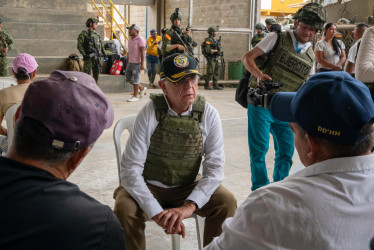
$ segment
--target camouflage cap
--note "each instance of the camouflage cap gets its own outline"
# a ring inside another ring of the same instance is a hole
[[[276,20],[273,18],[266,18],[265,21],[266,25],[270,25],[276,23]]]
[[[98,24],[97,23],[100,21],[98,19],[94,18],[88,18],[86,22],[86,26],[89,27],[91,22],[94,23]]]
[[[255,26],[255,29],[260,29],[264,30],[265,29],[265,25],[261,23],[257,23]]]
[[[317,30],[322,30],[323,26],[326,21],[327,17],[327,14],[325,9],[322,5],[315,3],[308,3],[301,8],[295,13],[294,18],[295,19],[304,23],[310,25],[316,29]]]
[[[337,24],[350,24],[350,21],[348,19],[344,18],[340,18],[339,20],[338,18]]]

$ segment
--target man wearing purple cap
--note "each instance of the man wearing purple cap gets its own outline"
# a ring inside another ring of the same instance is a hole
[[[116,200],[114,211],[125,230],[126,248],[131,249],[145,250],[145,220],[152,219],[168,234],[178,234],[185,237],[185,231],[183,220],[190,217],[194,213],[205,218],[203,246],[208,244],[221,233],[221,225],[226,218],[234,215],[236,208],[236,200],[231,192],[226,189],[221,185],[224,175],[224,158],[223,137],[221,123],[217,110],[207,102],[203,96],[197,95],[197,85],[200,74],[196,69],[197,64],[194,58],[188,55],[176,53],[163,59],[160,71],[161,80],[159,84],[164,94],[152,94],[150,102],[138,113],[133,132],[130,135],[121,163],[120,177],[122,185],[115,191],[114,196]],[[201,164],[203,175],[198,175]]]
[[[2,152],[6,153],[8,149],[8,133],[7,129],[1,126],[2,121],[6,113],[11,106],[17,103],[21,102],[27,89],[34,79],[36,75],[38,65],[34,57],[28,54],[24,53],[18,55],[13,61],[13,65],[12,70],[13,74],[17,81],[17,85],[6,88],[0,90],[0,156]]]
[[[345,72],[327,72],[313,75],[297,92],[279,92],[271,99],[271,113],[279,120],[289,122],[295,138],[295,145],[301,161],[306,167],[281,181],[264,186],[251,193],[247,199],[238,209],[234,217],[227,219],[223,225],[223,233],[205,249],[348,249],[369,249],[370,241],[374,233],[374,155],[370,153],[374,145],[374,105],[368,87]]]
[[[0,195],[0,219],[1,223],[0,232],[0,249],[125,249],[123,231],[118,221],[110,208],[101,204],[91,197],[79,190],[78,186],[66,180],[78,166],[88,153],[105,128],[110,127],[113,121],[113,108],[92,77],[84,73],[68,71],[54,71],[48,78],[34,82],[29,87],[24,97],[21,107],[20,116],[17,122],[13,144],[6,158],[0,156],[0,187],[2,191]]]

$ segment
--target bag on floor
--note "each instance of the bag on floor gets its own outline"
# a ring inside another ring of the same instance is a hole
[[[67,67],[68,71],[77,71],[82,72],[83,70],[83,61],[78,58],[80,57],[76,54],[70,54],[68,58],[68,62]]]
[[[111,75],[120,75],[123,67],[123,62],[119,60],[116,59],[112,65],[110,72]]]

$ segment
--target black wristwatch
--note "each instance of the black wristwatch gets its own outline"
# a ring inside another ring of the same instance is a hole
[[[194,204],[196,209],[198,209],[198,205],[196,204],[197,203],[191,200],[185,200],[185,203],[189,203]]]

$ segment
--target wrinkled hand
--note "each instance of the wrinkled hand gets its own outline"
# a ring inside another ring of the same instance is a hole
[[[183,219],[188,218],[191,216],[195,209],[196,209],[194,204],[185,204],[183,206],[166,210],[157,215],[152,218],[159,226],[163,228],[165,233],[168,234],[178,234],[182,236],[184,239],[185,235],[185,227],[182,221]]]

